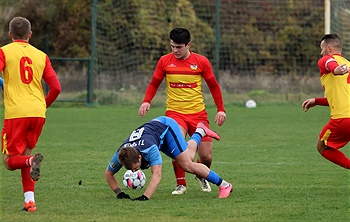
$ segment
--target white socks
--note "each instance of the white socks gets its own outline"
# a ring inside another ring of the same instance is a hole
[[[218,186],[224,186],[225,187],[229,186],[229,183],[224,180],[222,180],[221,184]]]
[[[24,193],[25,203],[29,203],[27,202],[31,201],[35,202],[34,196],[34,192],[32,191],[28,191]]]
[[[202,128],[197,128],[195,132],[197,132],[202,135],[203,138],[206,134],[206,133]]]

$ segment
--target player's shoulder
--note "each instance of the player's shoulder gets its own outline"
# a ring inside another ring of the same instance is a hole
[[[326,55],[322,56],[318,61],[319,66],[320,64],[324,64],[332,60],[334,60],[334,57],[331,55]]]
[[[196,58],[203,59],[207,59],[207,57],[201,54],[191,51],[191,56],[195,57]]]
[[[191,55],[192,59],[194,59],[200,62],[205,62],[205,63],[209,62],[209,59],[205,56],[198,53],[192,52],[191,51]]]
[[[167,53],[169,54],[162,55],[160,59],[169,59],[173,57],[174,57],[173,53]]]
[[[0,47],[1,50],[4,50],[11,47],[13,44],[13,42],[9,43]]]

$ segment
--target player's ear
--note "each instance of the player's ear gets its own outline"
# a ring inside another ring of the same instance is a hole
[[[28,41],[30,39],[32,35],[32,31],[30,31],[28,35]]]
[[[142,155],[139,155],[139,163],[141,161],[142,157]]]
[[[10,38],[11,40],[12,38],[12,34],[9,30],[8,34]]]
[[[332,46],[328,45],[327,48],[328,48],[328,52],[332,52],[333,50],[332,51]]]

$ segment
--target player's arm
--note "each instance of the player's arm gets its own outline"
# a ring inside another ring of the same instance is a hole
[[[226,115],[224,105],[222,94],[220,86],[217,81],[215,77],[213,75],[213,77],[209,79],[205,79],[206,82],[211,93],[215,103],[217,107],[217,113],[215,117],[215,123],[219,125],[220,126],[224,123],[226,119]]]
[[[141,158],[147,158],[150,164],[151,168],[152,175],[150,179],[149,183],[143,195],[137,198],[133,199],[134,200],[142,201],[149,200],[157,188],[158,184],[160,183],[162,171],[162,159],[158,146],[154,145],[148,149],[148,153],[144,156]]]
[[[116,195],[117,198],[120,199],[130,199],[130,196],[122,191],[119,184],[114,175],[116,173],[114,173],[107,168],[105,172],[105,178],[107,183]]]
[[[158,165],[151,166],[152,175],[150,179],[149,183],[143,195],[150,199],[153,194],[157,188],[157,187],[161,180],[162,170],[162,164],[158,164]]]
[[[339,65],[337,61],[332,57],[328,58],[329,57],[325,57],[325,59],[320,59],[318,64],[323,74],[322,69],[325,69],[331,72],[335,75],[342,75],[348,73],[350,70],[350,68],[345,64],[343,64]]]
[[[122,168],[122,165],[119,163],[118,158],[118,150],[113,156],[109,163],[105,172],[105,179],[107,183],[111,189],[116,195],[117,198],[120,199],[130,199],[130,197],[129,195],[124,193],[121,189],[119,183],[115,177],[114,175]]]
[[[348,68],[346,64],[341,64],[343,65],[339,65],[334,68],[332,72],[336,75],[343,75],[349,72],[350,70],[349,66]]]
[[[43,75],[43,78],[45,82],[49,87],[49,91],[45,98],[46,102],[46,107],[49,107],[56,99],[60,93],[61,91],[61,87],[60,83],[48,57],[47,55],[46,57],[46,64]]]
[[[145,96],[143,102],[140,107],[139,110],[138,114],[142,117],[144,117],[149,109],[150,108],[150,104],[152,100],[156,94],[157,90],[159,87],[163,79],[159,79],[154,76],[153,76],[151,81],[148,86],[145,92]]]
[[[0,47],[0,72],[2,72],[5,67],[5,56],[3,51]]]
[[[312,98],[305,100],[302,104],[302,109],[306,112],[311,108],[317,105],[324,106],[329,106],[329,105],[328,101],[326,97],[322,97],[320,98]]]

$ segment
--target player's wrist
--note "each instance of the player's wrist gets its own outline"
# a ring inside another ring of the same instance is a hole
[[[117,188],[113,190],[116,195],[117,195],[122,192],[120,188]]]
[[[314,104],[317,105],[327,106],[328,105],[328,101],[327,98],[323,97],[319,98],[314,98]]]

